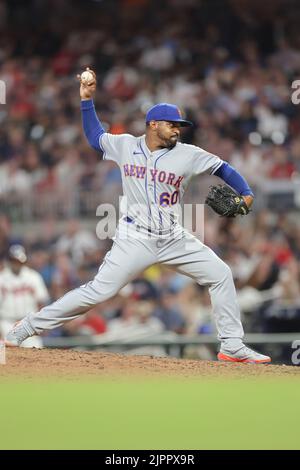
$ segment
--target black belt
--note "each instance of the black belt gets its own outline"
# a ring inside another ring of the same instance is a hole
[[[164,234],[165,234],[163,230],[154,231],[149,228],[145,227],[141,227],[143,226],[137,224],[135,225],[138,232],[139,231],[142,229],[146,230],[148,233],[157,235],[161,236]],[[126,216],[125,215],[124,220],[128,223],[136,224],[135,223],[135,220],[130,217]]]

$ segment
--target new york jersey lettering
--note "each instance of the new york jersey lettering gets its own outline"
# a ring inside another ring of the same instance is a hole
[[[179,176],[177,177],[175,173],[170,172],[170,173],[163,170],[150,169],[151,181],[162,183],[166,183],[167,184],[175,187],[179,189],[184,178],[184,176]],[[124,164],[123,167],[124,175],[127,177],[132,177],[140,179],[144,179],[146,174],[146,167],[132,164]]]

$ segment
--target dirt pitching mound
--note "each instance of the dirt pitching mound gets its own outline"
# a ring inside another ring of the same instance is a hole
[[[136,356],[98,352],[84,352],[72,350],[40,349],[7,348],[6,365],[0,365],[0,378],[16,377],[29,378],[54,376],[64,379],[79,379],[83,377],[95,378],[99,377],[118,376],[126,377],[135,376],[145,376],[188,377],[198,378],[203,376],[208,377],[223,377],[230,376],[238,378],[253,377],[276,377],[281,376],[300,377],[300,368],[281,365],[230,364],[211,361],[168,358],[161,358],[150,356]]]

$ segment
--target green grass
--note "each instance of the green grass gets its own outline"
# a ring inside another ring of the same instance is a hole
[[[299,434],[300,410],[299,389],[300,381],[294,379],[262,380],[178,380],[142,380],[134,379],[130,381],[104,380],[79,384],[72,382],[40,382],[14,383],[5,381],[0,384],[0,449],[197,449],[291,449],[300,447]]]

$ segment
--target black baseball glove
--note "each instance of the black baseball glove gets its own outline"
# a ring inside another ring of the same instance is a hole
[[[242,196],[238,195],[232,188],[226,185],[220,185],[215,186],[211,186],[208,194],[206,198],[205,203],[212,208],[215,212],[221,216],[226,217],[235,217],[238,215],[247,215],[250,211],[247,205]]]

